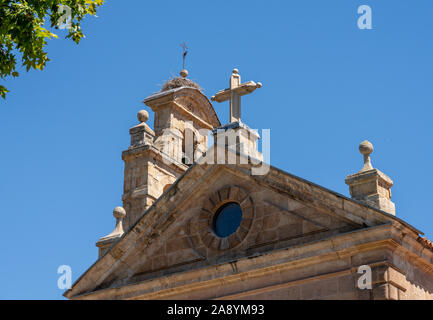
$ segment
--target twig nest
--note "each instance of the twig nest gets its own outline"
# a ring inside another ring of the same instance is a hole
[[[137,113],[137,117],[140,123],[146,122],[148,120],[149,116],[148,112],[145,110],[141,110]]]
[[[189,79],[181,77],[176,77],[171,79],[170,79],[163,84],[161,91],[162,92],[181,87],[190,87],[195,88],[201,91],[201,89],[199,85]]]
[[[123,207],[119,207],[121,206],[114,208],[113,211],[113,216],[117,219],[121,219],[125,217],[126,216],[126,212]]]
[[[362,142],[361,143],[359,146],[359,150],[361,154],[366,155],[370,155],[373,151],[374,150],[373,145],[368,141],[366,140]]]

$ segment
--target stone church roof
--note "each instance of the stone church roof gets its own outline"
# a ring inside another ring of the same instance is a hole
[[[84,273],[64,295],[69,298],[76,296],[81,296],[85,298],[86,294],[94,291],[108,289],[112,280],[110,274],[123,265],[129,265],[123,262],[119,265],[117,261],[125,261],[130,256],[136,256],[138,248],[137,243],[152,245],[155,238],[162,239],[164,233],[167,228],[163,223],[149,233],[145,232],[147,224],[166,219],[162,216],[173,215],[175,220],[169,222],[186,219],[182,216],[182,211],[177,212],[175,208],[186,197],[209,185],[208,176],[217,169],[225,167],[220,165],[205,165],[195,163],[163,194],[119,240]],[[354,231],[369,230],[378,226],[389,227],[396,223],[412,233],[415,237],[423,233],[403,220],[393,215],[344,196],[340,194],[271,166],[270,171],[266,176],[258,176],[254,178],[264,189],[271,188],[301,201],[312,201],[315,207],[321,208],[325,212],[332,212],[351,224],[354,228],[348,234],[355,238]],[[237,175],[245,171],[240,166],[236,166],[229,170],[240,171],[235,175],[237,180],[241,179]],[[345,233],[332,235],[330,239],[337,238]],[[250,259],[258,255],[253,254],[244,258]],[[240,259],[235,257],[229,258],[224,261]],[[278,251],[278,246],[270,251]],[[281,246],[280,250],[288,250]],[[421,243],[425,246],[425,240]]]
[[[98,241],[99,258],[73,285],[63,296],[73,299],[222,299],[289,297],[290,289],[296,287],[302,292],[295,299],[329,298],[388,299],[433,298],[433,244],[417,229],[395,215],[395,206],[391,199],[392,180],[371,164],[372,143],[364,141],[358,146],[365,162],[361,170],[346,177],[345,182],[349,187],[350,198],[274,167],[266,162],[265,152],[258,151],[259,134],[241,122],[241,97],[254,91],[263,85],[250,81],[242,84],[238,69],[233,69],[229,88],[218,92],[211,100],[218,102],[230,101],[230,123],[222,127],[212,105],[196,84],[186,78],[188,72],[182,69],[181,78],[170,79],[161,90],[142,101],[155,112],[153,131],[145,123],[149,117],[144,109],[137,114],[140,124],[130,129],[131,146],[121,154],[125,164],[123,206],[115,208],[116,228]],[[217,224],[221,211],[227,205],[235,205],[240,212],[238,223],[228,234],[218,233]],[[373,269],[375,283],[372,292],[359,290],[356,274],[365,265]],[[188,134],[190,145],[198,156],[190,162],[187,148]],[[208,149],[208,131],[213,133],[213,145]]]

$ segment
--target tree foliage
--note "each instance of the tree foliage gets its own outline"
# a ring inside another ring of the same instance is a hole
[[[63,28],[65,25],[68,32],[66,37],[71,39],[78,44],[84,36],[81,29],[81,23],[85,16],[90,15],[95,16],[97,8],[102,5],[105,0],[0,0],[0,76],[2,80],[8,77],[16,77],[20,74],[16,71],[17,63],[17,58],[21,57],[23,66],[25,66],[27,71],[31,69],[43,70],[48,60],[47,54],[44,50],[48,39],[57,38],[57,35],[49,30]],[[8,91],[4,86],[0,85],[0,95],[4,98]]]

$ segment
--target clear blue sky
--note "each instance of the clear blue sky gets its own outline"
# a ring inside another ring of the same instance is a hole
[[[79,46],[62,37],[49,43],[48,50],[51,61],[42,72],[32,71],[4,84],[11,90],[6,101],[0,101],[0,194],[2,217],[0,239],[0,298],[29,299],[62,299],[62,290],[57,289],[58,265],[71,265],[75,281],[97,258],[96,241],[113,230],[112,208],[121,204],[123,168],[120,152],[129,146],[128,129],[137,123],[136,112],[144,107],[140,100],[160,89],[161,83],[181,70],[181,42],[185,40],[190,49],[187,60],[190,78],[199,82],[208,97],[227,86],[232,68],[237,67],[244,80],[262,81],[264,87],[243,99],[244,122],[254,129],[271,128],[271,162],[274,166],[348,196],[345,176],[359,170],[363,164],[357,145],[366,138],[374,144],[373,165],[394,179],[393,197],[399,217],[425,232],[429,238],[433,238],[432,149],[433,1],[385,0],[202,1],[107,1],[98,12],[98,18],[87,18],[83,26],[86,37]],[[363,4],[370,5],[373,11],[373,30],[359,30],[357,8]],[[228,123],[228,107],[227,103],[214,105],[222,123]]]

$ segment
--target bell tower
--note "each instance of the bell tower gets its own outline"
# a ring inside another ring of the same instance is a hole
[[[154,112],[154,129],[152,130],[146,123],[149,114],[144,110],[139,111],[138,116],[139,124],[130,129],[131,141],[130,147],[122,153],[122,158],[125,162],[123,204],[126,214],[123,222],[125,231],[134,224],[137,220],[170,185],[193,163],[207,150],[208,142],[208,132],[220,126],[220,123],[214,109],[208,99],[202,92],[199,85],[187,78],[188,74],[187,70],[182,70],[179,77],[168,80],[163,86],[160,92],[151,95],[142,101]]]

